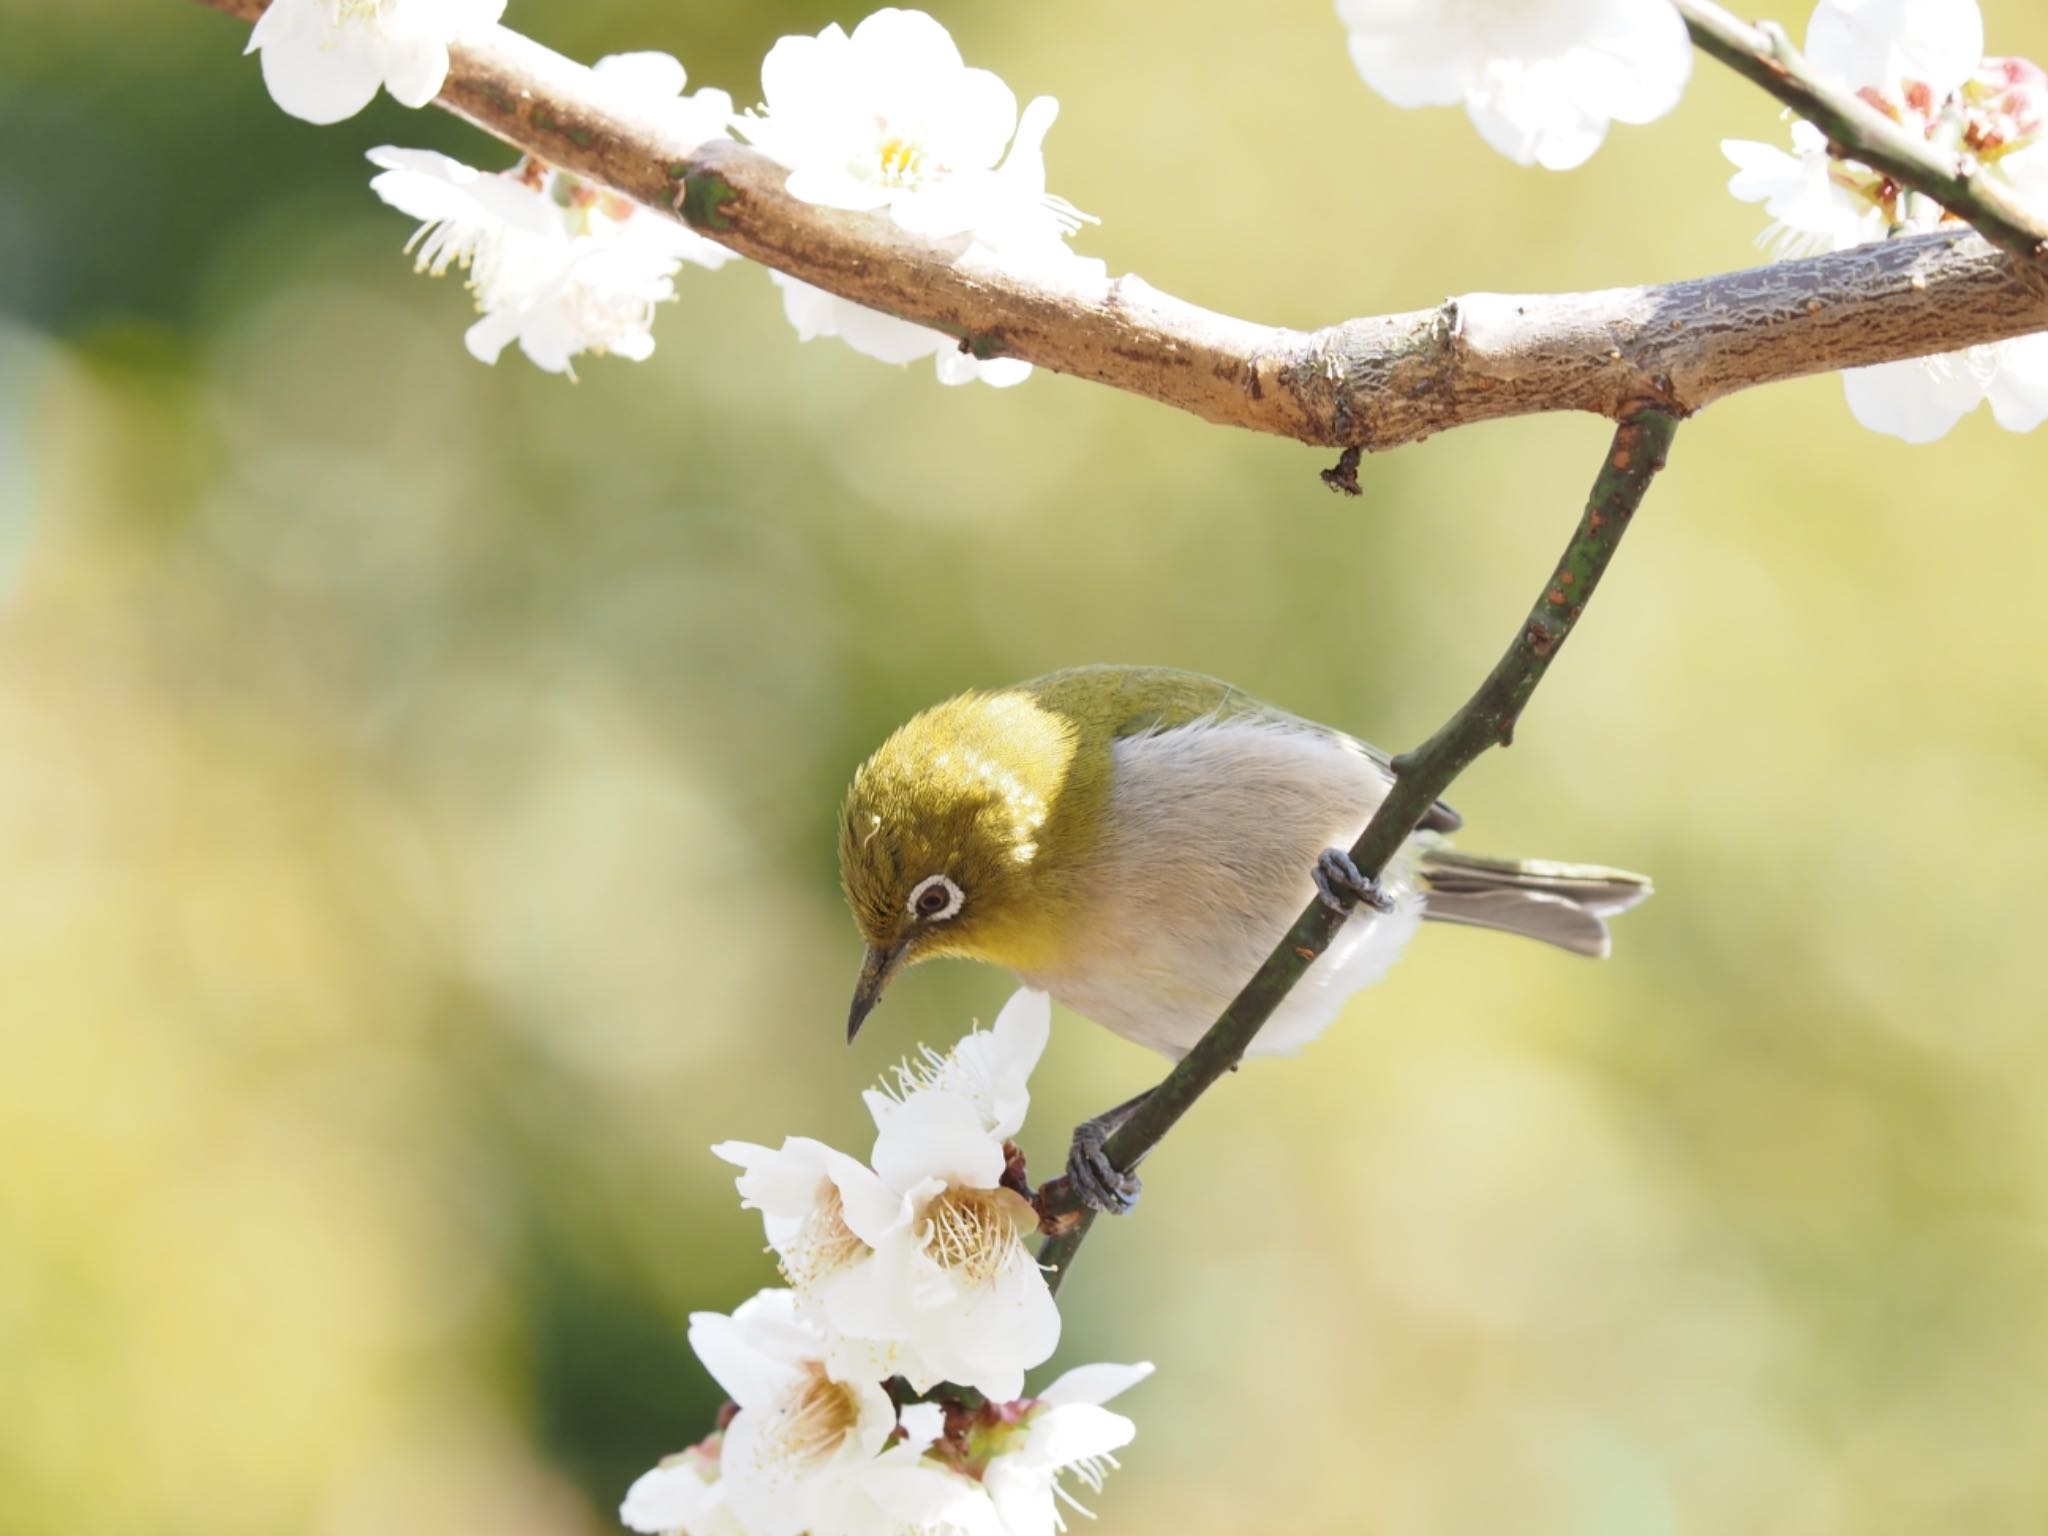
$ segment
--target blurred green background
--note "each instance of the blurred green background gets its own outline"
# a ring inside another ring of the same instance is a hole
[[[833,816],[848,771],[900,717],[951,690],[1109,658],[1197,667],[1399,749],[1431,730],[1497,655],[1576,513],[1608,429],[1576,417],[1481,427],[1366,463],[1363,501],[1329,495],[1318,455],[1046,374],[1009,393],[939,386],[790,332],[760,271],[684,272],[650,364],[586,359],[579,384],[466,357],[461,286],[413,277],[361,153],[386,141],[506,158],[452,119],[390,106],[322,131],[273,110],[235,22],[173,0],[0,0],[0,1528],[29,1533],[601,1533],[631,1475],[703,1431],[717,1396],[682,1342],[689,1310],[731,1306],[773,1276],[709,1141],[808,1133],[864,1151],[858,1088],[920,1039],[942,1045],[1008,993],[998,973],[935,965],[904,980],[851,1055],[840,1035],[858,945],[835,890]],[[1138,1533],[2012,1533],[2048,1530],[2048,985],[2048,696],[2041,612],[2048,446],[1977,418],[1925,450],[1864,434],[1826,378],[1733,398],[1687,429],[1617,572],[1519,734],[1457,788],[1471,846],[1649,869],[1661,887],[1602,967],[1467,931],[1434,931],[1306,1057],[1232,1078],[1150,1162],[1145,1207],[1092,1243],[1068,1288],[1065,1362],[1153,1358],[1160,1376],[1125,1401],[1142,1432],[1098,1505],[1107,1530]],[[1215,308],[1305,327],[1475,289],[1584,289],[1749,265],[1759,216],[1723,195],[1722,134],[1780,140],[1772,105],[1705,64],[1681,111],[1562,177],[1507,165],[1454,113],[1400,114],[1359,85],[1327,4],[943,6],[968,58],[1065,107],[1049,144],[1053,188],[1104,218],[1079,248]],[[748,102],[774,37],[862,14],[823,6],[517,0],[507,20],[578,57],[653,45]],[[1156,1059],[1062,1017],[1026,1140],[1044,1172],[1072,1124],[1153,1079]],[[2023,0],[1991,0],[1993,47],[2048,55],[2048,16]]]

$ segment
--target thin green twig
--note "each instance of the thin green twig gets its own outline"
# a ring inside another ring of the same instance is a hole
[[[1468,701],[1425,744],[1394,761],[1395,784],[1349,852],[1362,873],[1377,875],[1414,831],[1432,804],[1461,772],[1489,748],[1508,743],[1521,712],[1580,616],[1665,457],[1677,426],[1676,416],[1647,409],[1619,427],[1577,528],[1526,621],[1493,670]],[[1136,1112],[1108,1138],[1104,1151],[1117,1169],[1129,1172],[1208,1089],[1237,1064],[1261,1027],[1334,938],[1345,920],[1319,900],[1310,903],[1242,991]],[[1094,1219],[1063,1176],[1040,1189],[1038,1203],[1048,1233],[1038,1255],[1055,1290],[1066,1277]]]

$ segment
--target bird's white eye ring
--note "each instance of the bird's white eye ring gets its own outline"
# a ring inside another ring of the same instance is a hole
[[[964,903],[964,893],[959,885],[944,874],[933,874],[920,881],[911,893],[907,905],[912,915],[928,922],[944,921],[956,915]]]

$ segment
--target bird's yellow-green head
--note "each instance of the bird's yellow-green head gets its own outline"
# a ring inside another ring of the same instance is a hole
[[[1073,723],[1021,689],[963,695],[925,711],[897,730],[854,775],[838,833],[842,884],[867,948],[849,1019],[850,1039],[898,970],[936,956],[966,957],[1028,970],[1055,946],[1067,906],[1062,875],[1086,829],[1093,774],[1077,759],[1084,745]]]

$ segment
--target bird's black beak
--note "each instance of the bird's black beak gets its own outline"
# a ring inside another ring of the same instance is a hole
[[[900,963],[904,952],[904,945],[900,943],[890,946],[871,946],[866,950],[849,1011],[847,1037],[849,1044],[854,1040]]]

